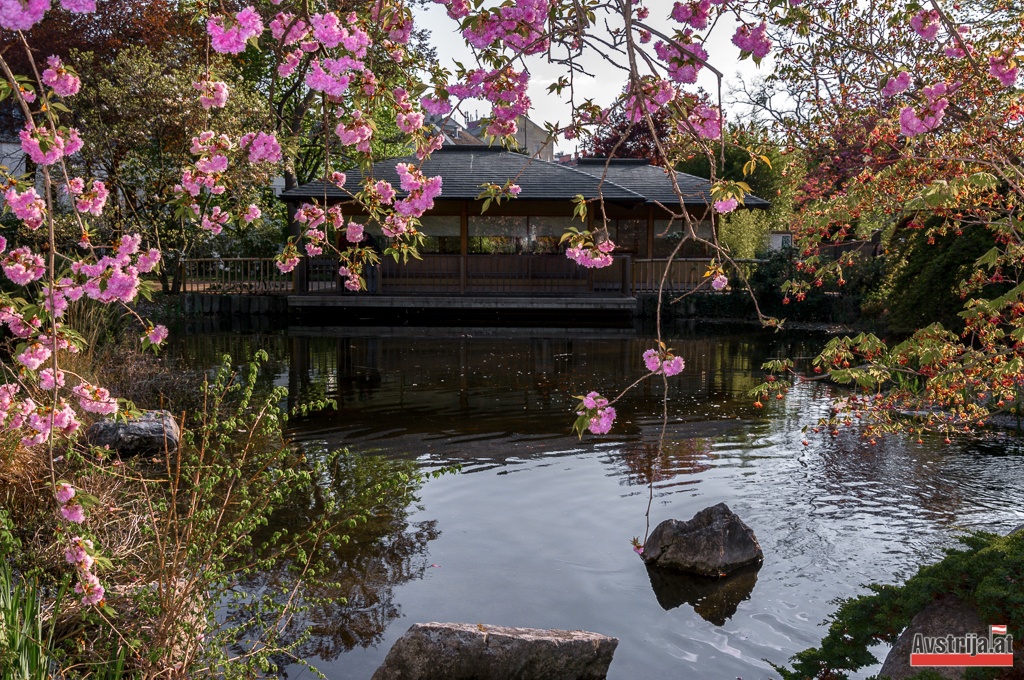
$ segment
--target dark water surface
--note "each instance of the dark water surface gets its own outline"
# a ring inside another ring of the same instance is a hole
[[[765,659],[777,663],[820,641],[833,599],[862,592],[865,582],[895,582],[935,559],[966,529],[1005,531],[1024,521],[1024,457],[1019,441],[1001,435],[945,446],[937,439],[918,445],[893,437],[872,448],[851,434],[834,439],[813,436],[805,448],[801,429],[827,412],[829,391],[822,385],[797,386],[786,399],[755,410],[746,392],[760,380],[762,360],[772,356],[810,357],[823,338],[711,329],[680,329],[669,335],[671,346],[686,359],[686,371],[669,380],[669,431],[661,444],[661,380],[644,385],[618,405],[619,417],[610,436],[570,437],[574,396],[594,389],[611,396],[638,376],[652,338],[630,330],[346,329],[239,335],[200,334],[181,338],[176,347],[195,361],[211,363],[223,351],[241,357],[259,347],[269,350],[274,383],[289,386],[292,403],[323,396],[338,400],[339,409],[291,422],[290,436],[310,446],[348,447],[430,470],[459,463],[463,472],[425,482],[417,503],[373,520],[338,566],[350,605],[320,612],[310,622],[314,636],[302,652],[331,679],[369,678],[392,644],[414,622],[447,621],[545,628],[586,629],[620,638],[609,678],[775,678]],[[632,537],[644,538],[650,502],[650,529],[666,518],[688,519],[700,509],[724,501],[755,530],[766,556],[763,568],[716,583],[648,571],[630,547]],[[313,677],[296,667],[290,677]]]

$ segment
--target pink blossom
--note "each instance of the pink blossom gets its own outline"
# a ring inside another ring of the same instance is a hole
[[[245,51],[247,41],[260,35],[264,29],[262,21],[258,13],[252,6],[248,6],[235,15],[235,21],[226,26],[227,19],[223,16],[217,15],[210,17],[207,23],[207,31],[211,38],[211,47],[217,52],[222,53],[237,54]]]
[[[56,500],[61,504],[66,504],[76,495],[76,491],[74,487],[66,483],[58,483],[55,492]]]
[[[721,115],[718,108],[701,103],[693,108],[688,119],[696,132],[700,137],[711,140],[716,140],[721,137],[722,125]]]
[[[13,31],[27,31],[40,21],[45,13],[50,8],[51,0],[0,0],[0,27]]]
[[[84,383],[72,388],[72,392],[79,397],[79,404],[86,411],[103,415],[110,415],[115,414],[118,408],[117,401],[111,398],[109,391],[104,388],[93,386],[88,383]]]
[[[140,273],[147,273],[154,270],[160,261],[162,256],[159,250],[155,249],[151,249],[146,253],[141,254],[138,259],[136,265]]]
[[[3,261],[2,267],[5,274],[12,282],[23,286],[42,277],[45,271],[44,260],[42,256],[31,252],[28,246],[23,246],[11,251]]]
[[[252,141],[249,147],[249,160],[253,163],[261,162],[276,163],[281,160],[282,154],[280,146],[274,134],[260,131]]]
[[[594,434],[605,434],[609,432],[616,417],[616,410],[609,406],[599,410],[597,414],[590,419],[588,427],[589,431]]]
[[[346,173],[336,171],[331,173],[330,179],[333,184],[339,188],[343,188],[347,180]]]
[[[80,574],[80,581],[75,587],[75,592],[84,595],[81,599],[82,603],[87,606],[97,605],[103,602],[105,595],[105,589],[100,583],[99,579],[92,573],[88,571],[82,571]]]
[[[281,273],[289,273],[293,271],[300,261],[300,257],[297,255],[291,255],[289,256],[281,255],[275,264]]]
[[[211,212],[203,217],[200,225],[202,229],[209,231],[215,235],[218,235],[223,231],[223,226],[230,220],[231,214],[222,210],[220,206],[214,206]]]
[[[364,239],[364,229],[363,225],[350,221],[346,229],[346,241],[353,243],[358,243]]]
[[[78,502],[71,502],[61,506],[60,511],[64,518],[68,521],[77,524],[83,523],[85,519],[84,509]]]
[[[52,390],[58,387],[63,387],[65,384],[65,376],[63,371],[57,371],[56,378],[54,380],[54,373],[52,368],[46,368],[40,372],[39,379],[39,385],[42,390]]]
[[[708,58],[708,54],[699,44],[691,43],[671,44],[660,41],[654,44],[654,49],[659,58],[667,64],[669,77],[674,81],[688,84],[696,82],[700,71]]]
[[[728,284],[728,279],[724,274],[719,274],[712,279],[711,284],[712,288],[717,291],[723,290]]]
[[[164,325],[157,325],[156,326],[149,328],[146,334],[146,338],[152,345],[159,345],[167,338],[169,331]]]
[[[36,192],[34,188],[30,188],[19,194],[14,187],[9,187],[4,194],[5,201],[17,218],[22,220],[28,228],[34,230],[39,228],[44,222],[46,206],[43,200]]]
[[[421,105],[425,111],[434,116],[442,116],[446,115],[452,111],[452,104],[446,99],[436,97],[423,97],[420,101]]]
[[[47,347],[38,342],[31,344],[16,357],[16,360],[30,370],[35,371],[49,359],[52,354],[51,350]]]
[[[99,180],[94,180],[90,191],[81,193],[78,197],[75,202],[76,209],[82,213],[87,213],[97,217],[100,216],[107,200],[109,193],[104,183]]]
[[[737,30],[733,37],[732,42],[744,52],[750,52],[754,57],[759,59],[765,57],[771,49],[771,43],[766,34],[767,28],[765,23],[761,23],[760,25],[753,29],[746,25],[741,25]]]
[[[714,208],[717,213],[722,214],[726,214],[733,211],[738,205],[738,200],[734,197],[729,197],[729,198],[717,201],[714,202]]]
[[[349,276],[344,283],[345,288],[350,291],[359,291],[362,287],[362,282],[358,276]]]
[[[64,67],[59,57],[55,56],[50,56],[47,60],[49,67],[43,71],[41,79],[44,84],[52,88],[55,94],[62,97],[69,97],[78,93],[81,83],[77,75]]]
[[[910,19],[910,24],[913,30],[924,39],[931,41],[935,40],[941,25],[939,13],[934,10],[922,10]]]
[[[911,77],[909,71],[901,71],[894,77],[889,79],[882,90],[882,95],[887,98],[906,91],[909,87],[911,83]]]
[[[60,133],[53,134],[48,128],[38,128],[29,123],[29,126],[19,132],[22,150],[36,163],[40,165],[49,165],[54,163],[64,155],[65,141]],[[16,3],[20,0],[12,0]]]
[[[200,81],[193,83],[193,88],[200,92],[200,102],[205,111],[214,108],[223,108],[227,103],[229,92],[227,84],[222,81],[209,81],[204,79]]]
[[[711,4],[710,0],[698,0],[694,2],[676,2],[672,11],[672,18],[679,22],[688,24],[695,29],[702,30],[708,27],[710,6]]]
[[[251,223],[256,220],[260,218],[262,214],[260,209],[256,204],[251,204],[246,211],[242,216],[243,221],[247,223]]]
[[[900,113],[901,133],[908,137],[924,134],[938,127],[942,122],[945,109],[948,105],[948,100],[944,98],[936,98],[920,113],[911,106],[904,107]],[[929,88],[925,88],[927,97]]]
[[[1012,87],[1015,83],[1019,72],[1019,68],[1011,54],[1004,54],[999,56],[991,56],[989,59],[990,75],[995,78],[1006,88]]]

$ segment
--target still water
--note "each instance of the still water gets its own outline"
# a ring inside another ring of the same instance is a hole
[[[1024,522],[1024,448],[1012,437],[997,435],[947,446],[934,439],[918,445],[892,437],[871,448],[855,436],[811,437],[806,447],[802,430],[827,412],[829,392],[825,385],[799,385],[784,400],[756,410],[746,392],[760,380],[760,363],[773,356],[810,357],[823,338],[743,330],[696,330],[690,326],[669,333],[669,345],[686,360],[686,371],[668,381],[668,428],[662,439],[662,381],[646,383],[617,405],[619,417],[611,434],[579,440],[569,434],[575,396],[595,389],[610,396],[637,378],[652,337],[634,330],[344,329],[237,335],[196,334],[179,339],[178,352],[209,364],[223,351],[240,358],[260,347],[270,352],[269,379],[289,387],[289,402],[327,397],[337,400],[338,410],[291,421],[290,437],[309,447],[346,447],[427,471],[458,464],[462,472],[425,481],[414,504],[374,517],[337,568],[349,604],[320,611],[311,618],[312,639],[301,652],[332,680],[369,678],[395,640],[415,622],[445,621],[594,631],[620,638],[609,678],[776,678],[770,666],[819,641],[834,599],[864,592],[863,583],[899,581],[942,554],[965,529],[1006,531]],[[717,583],[648,571],[629,545],[666,518],[689,519],[697,510],[724,501],[755,530],[766,557],[760,570]],[[293,666],[289,677],[313,677]]]

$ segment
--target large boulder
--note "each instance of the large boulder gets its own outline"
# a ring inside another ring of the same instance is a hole
[[[723,576],[742,567],[763,562],[763,553],[752,529],[748,526],[724,504],[724,502],[700,511],[690,521],[665,520],[656,527],[643,546],[642,558],[649,565],[713,577]]]
[[[583,631],[548,630],[451,623],[426,623],[413,625],[392,647],[383,663],[372,676],[372,680],[558,680],[600,680],[605,679],[618,639]]]
[[[107,447],[118,452],[122,456],[147,455],[158,455],[165,452],[172,453],[177,452],[180,436],[180,429],[177,422],[170,412],[165,410],[143,411],[142,416],[122,422],[111,420],[98,421],[89,427],[86,434],[87,440],[92,446]]]

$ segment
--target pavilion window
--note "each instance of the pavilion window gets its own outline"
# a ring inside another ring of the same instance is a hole
[[[529,251],[529,242],[528,221],[525,216],[469,215],[468,220],[468,254],[521,254]]]

